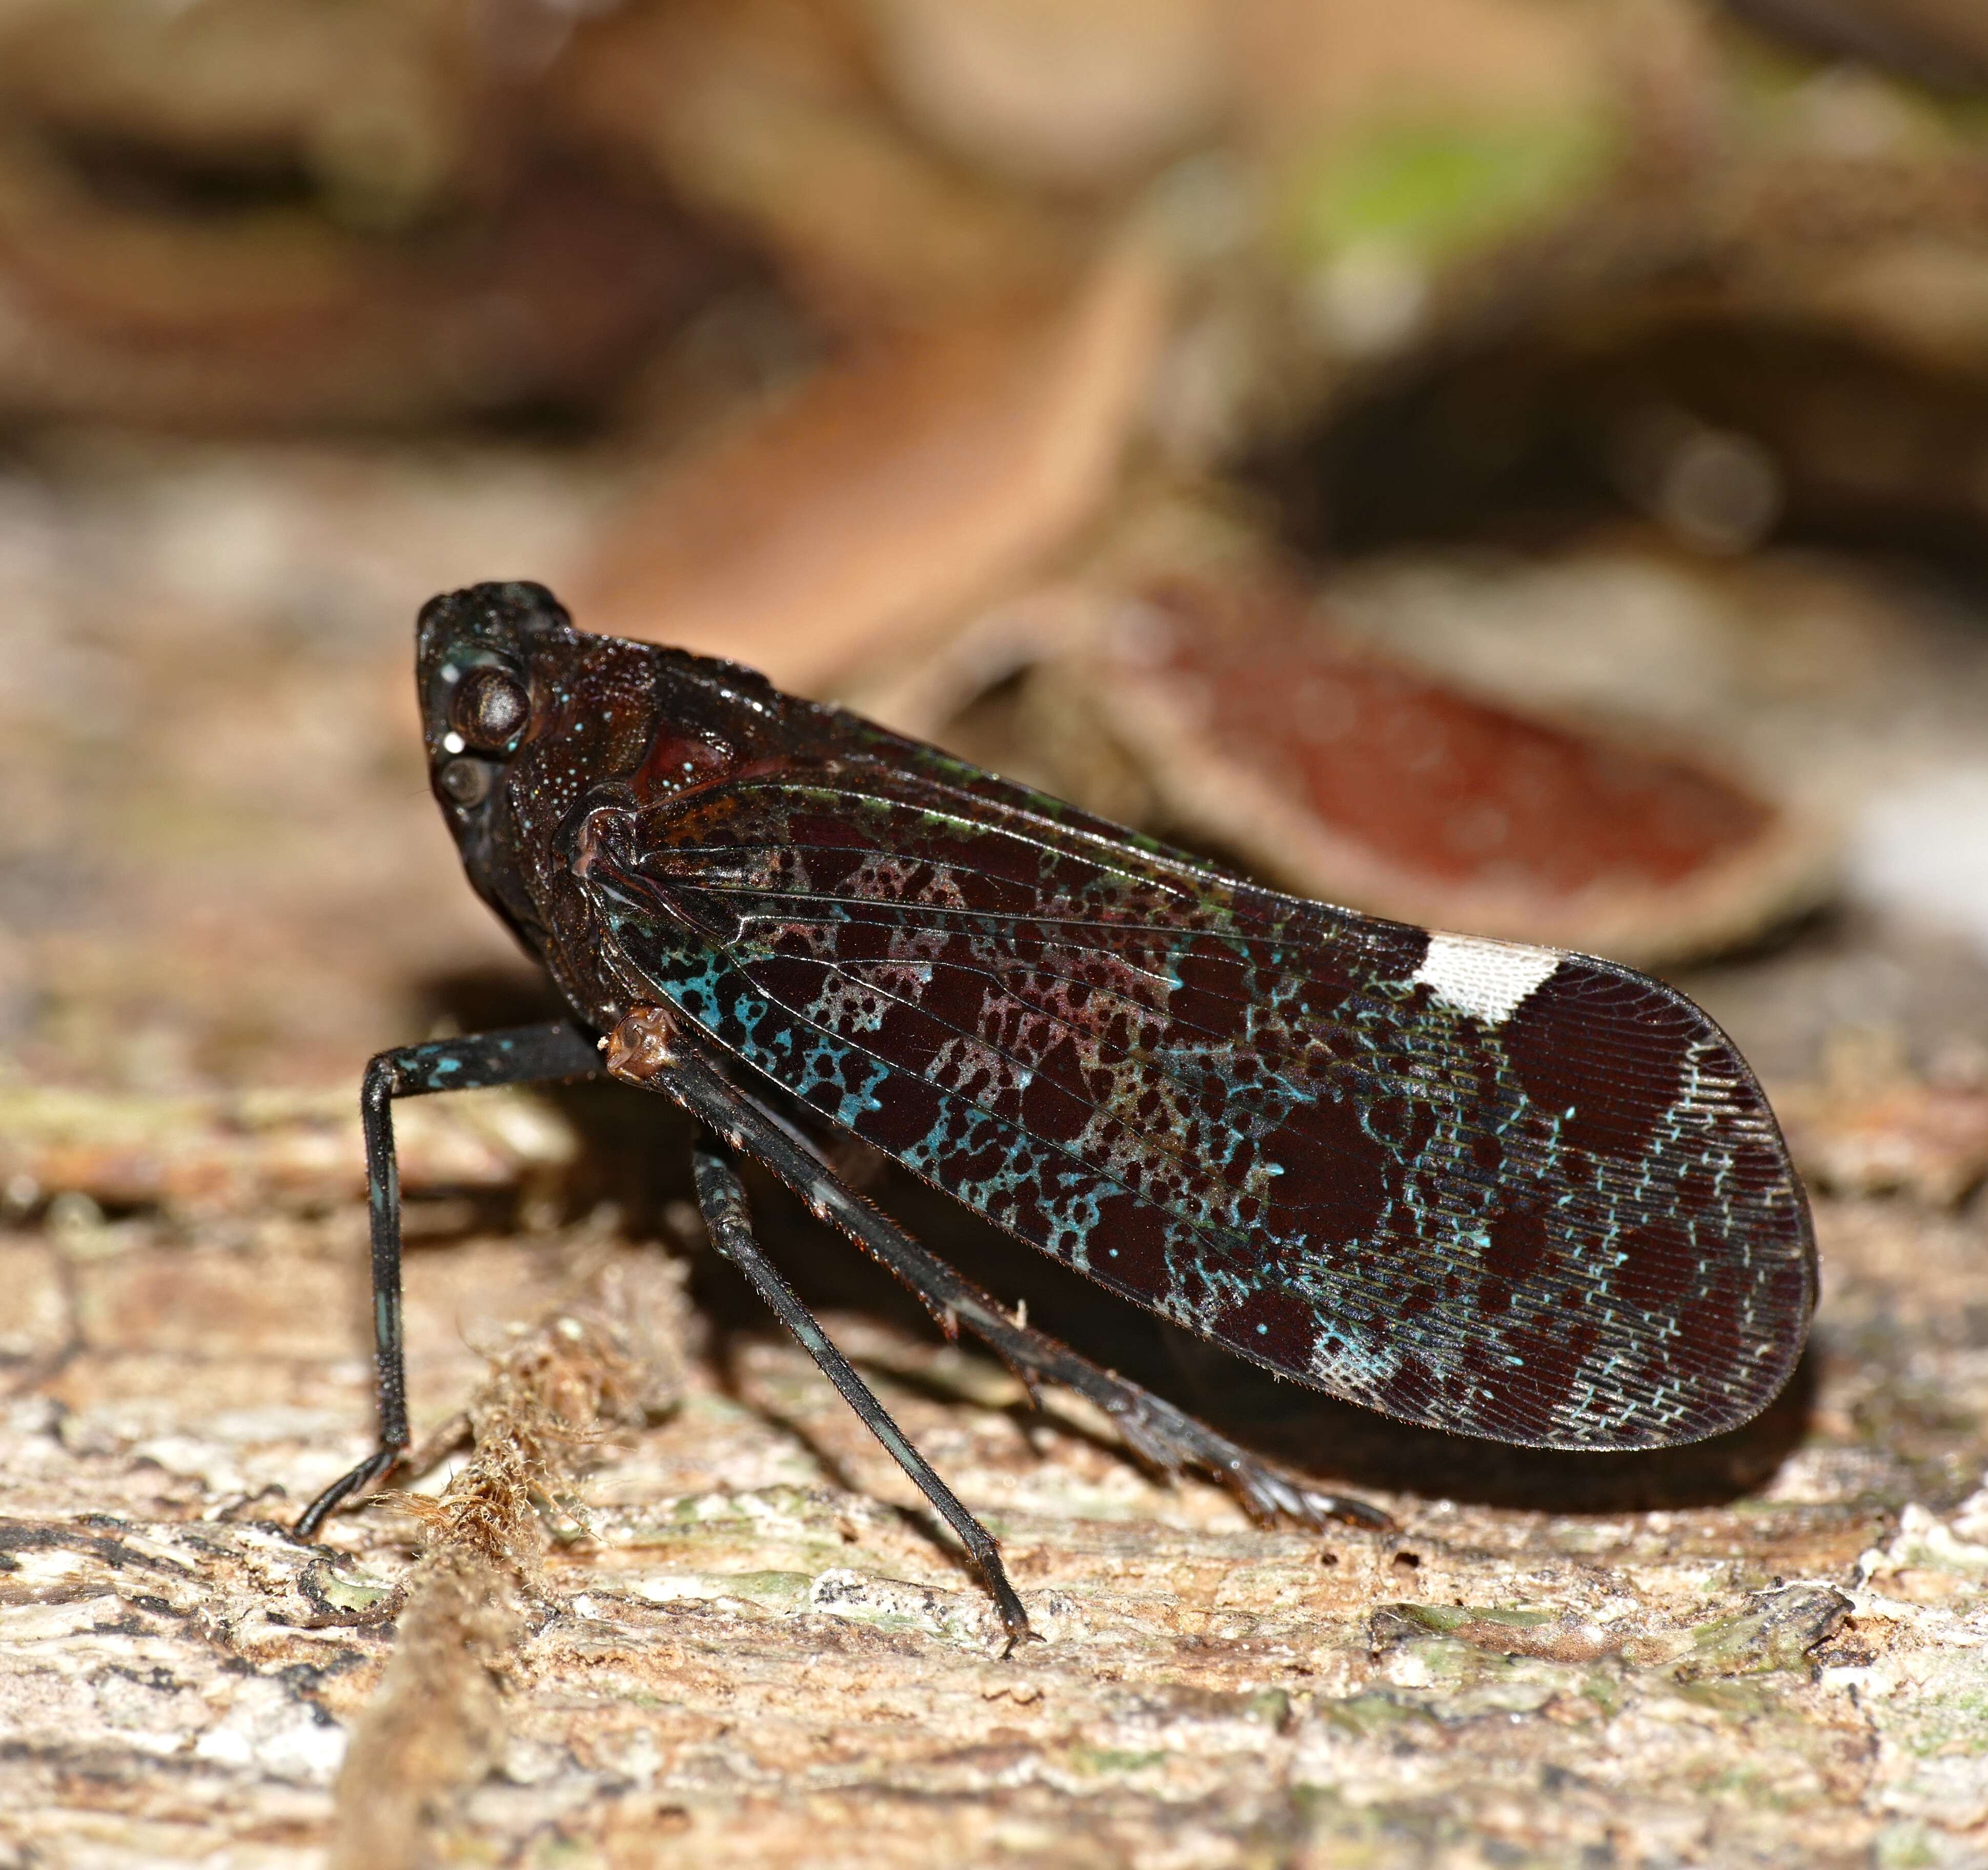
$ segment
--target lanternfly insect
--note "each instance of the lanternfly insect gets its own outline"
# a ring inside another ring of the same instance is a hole
[[[361,1096],[370,1172],[380,1445],[302,1516],[304,1537],[407,1448],[391,1099],[444,1090],[608,1074],[671,1097],[703,1123],[694,1178],[713,1245],[745,1274],[966,1544],[1013,1637],[1028,1627],[995,1544],[911,1445],[754,1242],[735,1159],[752,1156],[913,1288],[948,1332],[964,1325],[1023,1371],[1089,1395],[1149,1459],[1214,1472],[1259,1514],[1387,1522],[1371,1506],[1304,1486],[1152,1395],[1020,1324],[840,1182],[820,1147],[779,1107],[805,1106],[1034,1246],[1180,1326],[1289,1377],[1408,1421],[1515,1443],[1573,1449],[1647,1449],[1707,1436],[1752,1417],[1783,1385],[1803,1343],[1817,1279],[1807,1204],[1760,1086],[1719,1027],[1675,991],[1606,961],[1412,928],[1275,894],[724,662],[579,631],[542,587],[488,583],[431,600],[418,623],[418,677],[433,786],[477,891],[551,972],[572,1021],[407,1047],[374,1059]]]

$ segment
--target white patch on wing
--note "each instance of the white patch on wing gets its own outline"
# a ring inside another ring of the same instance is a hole
[[[1494,1026],[1506,1020],[1524,1000],[1554,974],[1563,958],[1558,951],[1486,938],[1438,932],[1431,933],[1428,950],[1411,982],[1429,986],[1435,996],[1455,1008]]]

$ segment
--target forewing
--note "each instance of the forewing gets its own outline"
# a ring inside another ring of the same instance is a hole
[[[921,763],[852,758],[770,773],[595,828],[587,874],[621,976],[843,1126],[1033,1245],[1185,1327],[1324,1390],[1413,1421],[1525,1443],[1596,1448],[1655,1446],[1702,1436],[1749,1418],[1780,1387],[1799,1350],[1814,1296],[1814,1256],[1805,1204],[1759,1086],[1721,1031],[1690,1002],[1646,977],[1590,959],[1428,933],[1261,891],[1160,851],[1024,790],[925,755]]]

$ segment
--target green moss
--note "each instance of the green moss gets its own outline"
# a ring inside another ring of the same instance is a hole
[[[712,1581],[723,1584],[729,1594],[770,1605],[781,1605],[806,1601],[813,1581],[811,1575],[805,1572],[771,1569],[715,1574]]]
[[[1071,1764],[1080,1771],[1099,1776],[1117,1775],[1138,1771],[1165,1763],[1168,1757],[1164,1752],[1098,1748],[1078,1744],[1070,1748],[1068,1757]]]
[[[1384,243],[1429,259],[1493,241],[1564,208],[1593,188],[1605,173],[1613,154],[1611,140],[1595,118],[1585,115],[1440,122],[1398,119],[1336,142],[1317,158],[1300,188],[1295,233],[1301,257],[1315,262],[1361,243]]]
[[[1266,1688],[1249,1694],[1242,1704],[1242,1713],[1246,1719],[1259,1722],[1273,1729],[1280,1729],[1289,1721],[1291,1713],[1290,1696],[1282,1689]]]
[[[1620,1674],[1596,1669],[1583,1677],[1578,1692],[1582,1697],[1598,1706],[1605,1717],[1612,1718],[1621,1708],[1626,1698],[1624,1682]]]
[[[1988,1664],[1976,1655],[1959,1652],[1942,1657],[1922,1671],[1918,1683],[1919,1695],[1908,1709],[1888,1710],[1883,1724],[1889,1736],[1905,1751],[1917,1757],[1936,1758],[1958,1754],[1976,1757],[1988,1753]]]
[[[1490,1625],[1516,1628],[1534,1628],[1556,1621],[1558,1613],[1546,1610],[1439,1605],[1399,1602],[1381,1607],[1398,1617],[1433,1634],[1445,1635],[1468,1625]]]
[[[670,1573],[652,1579],[644,1594],[653,1603],[703,1602],[731,1604],[776,1614],[792,1613],[806,1608],[813,1580],[809,1573],[783,1570],[755,1570],[735,1571],[691,1571]]]
[[[1833,1588],[1797,1586],[1755,1594],[1746,1612],[1700,1625],[1689,1632],[1689,1649],[1672,1666],[1681,1681],[1708,1676],[1733,1676],[1805,1669],[1808,1652],[1836,1628],[1851,1608],[1850,1601]]]
[[[1750,1683],[1725,1680],[1696,1680],[1680,1682],[1675,1691],[1682,1699],[1723,1714],[1750,1718],[1770,1714],[1776,1706],[1774,1698],[1765,1688]]]
[[[1357,1735],[1370,1736],[1413,1725],[1434,1725],[1435,1717],[1418,1704],[1381,1691],[1368,1691],[1349,1697],[1320,1702],[1315,1706],[1317,1716],[1331,1725]]]

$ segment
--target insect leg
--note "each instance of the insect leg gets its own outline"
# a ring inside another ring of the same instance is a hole
[[[1190,1466],[1209,1474],[1232,1491],[1253,1515],[1266,1523],[1284,1517],[1314,1527],[1333,1520],[1378,1530],[1391,1530],[1395,1522],[1384,1511],[1360,1499],[1319,1490],[1281,1470],[1134,1381],[1103,1368],[1046,1334],[1016,1321],[993,1300],[850,1190],[818,1173],[806,1187],[755,1145],[753,1152],[799,1193],[819,1216],[850,1236],[898,1277],[934,1312],[958,1320],[1016,1367],[1083,1395],[1108,1413],[1135,1452],[1168,1474]],[[756,1111],[824,1168],[813,1141],[773,1113],[754,1104]]]
[[[706,1146],[694,1154],[693,1167],[698,1200],[714,1249],[739,1268],[850,1405],[963,1541],[992,1595],[1011,1643],[1030,1635],[1026,1611],[1007,1578],[996,1541],[965,1509],[914,1446],[757,1244],[752,1231],[746,1192],[731,1162]]]
[[[313,1540],[324,1520],[344,1499],[377,1481],[397,1463],[410,1444],[401,1315],[401,1209],[390,1107],[396,1097],[600,1075],[604,1066],[595,1040],[570,1023],[505,1030],[397,1048],[375,1056],[367,1067],[360,1099],[367,1168],[379,1435],[375,1452],[324,1490],[300,1515],[295,1530],[300,1540]]]
[[[674,1097],[739,1152],[759,1160],[819,1216],[848,1236],[901,1280],[938,1315],[953,1317],[1016,1364],[1085,1396],[1111,1415],[1134,1450],[1166,1472],[1192,1466],[1209,1473],[1232,1491],[1249,1510],[1266,1521],[1284,1516],[1315,1526],[1332,1519],[1383,1530],[1393,1527],[1391,1517],[1364,1501],[1315,1489],[1280,1470],[1135,1383],[1117,1376],[1009,1317],[993,1299],[931,1254],[873,1206],[842,1184],[810,1141],[724,1077],[708,1060],[673,1043],[665,1061],[652,1056],[629,1075]]]

